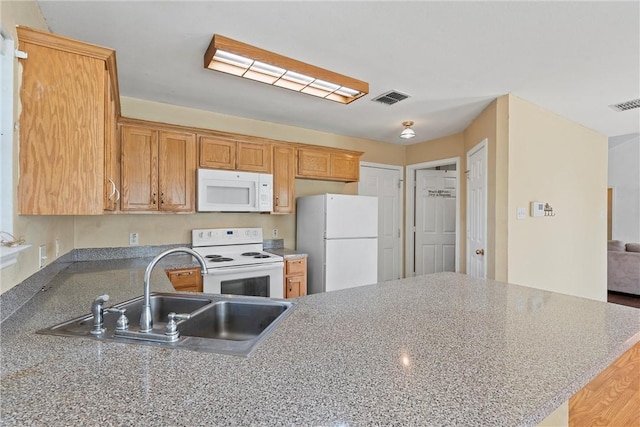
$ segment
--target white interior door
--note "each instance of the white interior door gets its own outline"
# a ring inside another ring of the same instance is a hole
[[[416,171],[415,238],[415,269],[416,275],[427,274],[446,271],[455,271],[456,237],[456,198],[457,180],[455,171],[421,169]]]
[[[486,140],[484,140],[467,153],[467,226],[467,274],[474,277],[482,278],[486,278],[486,219],[487,197],[487,153]]]
[[[402,208],[402,169],[397,167],[387,168],[383,165],[362,165],[360,169],[360,180],[358,186],[358,193],[362,195],[378,196],[378,281],[384,281],[402,278],[401,228]]]

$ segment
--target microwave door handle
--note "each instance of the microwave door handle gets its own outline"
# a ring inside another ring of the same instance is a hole
[[[238,272],[247,272],[264,271],[278,267],[280,269],[284,267],[284,262],[277,262],[275,263],[265,264],[258,266],[254,266],[246,267],[248,266],[236,267],[208,268],[209,275],[213,275],[233,273]]]

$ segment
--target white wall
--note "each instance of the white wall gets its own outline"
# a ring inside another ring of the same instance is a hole
[[[640,134],[631,134],[609,138],[608,186],[613,188],[613,213],[612,238],[626,242],[640,242]]]

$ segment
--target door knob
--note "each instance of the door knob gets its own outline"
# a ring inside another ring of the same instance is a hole
[[[478,255],[484,255],[484,249],[478,249],[474,252]]]

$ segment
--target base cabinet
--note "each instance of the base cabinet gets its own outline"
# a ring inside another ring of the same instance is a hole
[[[307,295],[307,258],[297,258],[295,259],[285,259],[285,265],[284,292],[285,298],[294,298]]]
[[[190,268],[166,270],[166,273],[175,290],[181,292],[203,292],[203,282],[201,272],[201,268]]]

